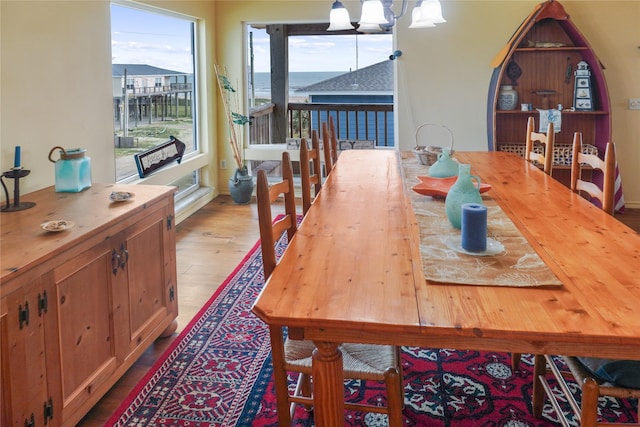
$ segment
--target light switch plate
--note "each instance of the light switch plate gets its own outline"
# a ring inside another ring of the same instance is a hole
[[[629,104],[628,108],[631,110],[640,110],[640,98],[630,98],[629,100]]]

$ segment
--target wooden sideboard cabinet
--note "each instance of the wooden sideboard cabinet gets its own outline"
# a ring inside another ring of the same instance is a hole
[[[86,414],[156,338],[173,333],[176,329],[177,305],[176,261],[173,187],[166,186],[93,184],[91,188],[79,193],[55,193],[52,187],[22,196],[20,200],[37,203],[32,209],[1,214],[0,351],[1,371],[0,405],[2,426],[73,426]],[[72,221],[74,226],[63,231],[47,232],[40,225],[51,220]],[[112,191],[125,191],[135,194],[129,201],[112,202],[109,197]]]

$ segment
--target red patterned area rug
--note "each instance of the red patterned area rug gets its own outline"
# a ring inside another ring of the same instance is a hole
[[[259,245],[256,245],[163,355],[107,422],[106,426],[273,427],[278,426],[273,385],[268,331],[265,325],[251,313],[251,308],[264,283]],[[509,354],[502,353],[404,347],[402,352],[405,393],[404,426],[479,426],[504,426],[515,427],[559,425],[549,404],[545,405],[544,418],[540,420],[531,415],[530,398],[532,390],[532,357],[523,354],[520,370],[512,373]],[[346,383],[346,398],[362,401],[384,402],[386,394],[383,383],[350,381]],[[608,421],[629,422],[636,419],[637,403],[610,399],[603,401],[602,417]],[[385,415],[367,413],[347,412],[345,426],[387,426]],[[298,407],[293,425],[300,427],[312,427],[314,414]],[[287,241],[278,243],[278,253],[282,253]]]

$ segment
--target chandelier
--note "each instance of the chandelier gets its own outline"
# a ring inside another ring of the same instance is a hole
[[[408,5],[406,0],[402,0],[401,11],[397,16],[392,8],[393,4],[393,0],[361,0],[362,6],[362,12],[357,31],[367,33],[389,32],[398,20],[406,13]],[[412,12],[412,21],[408,28],[422,28],[433,27],[437,24],[446,22],[442,15],[442,9],[439,0],[417,0],[414,8]],[[338,31],[355,29],[351,23],[348,11],[344,6],[341,1],[335,0],[332,6],[330,17],[330,25],[327,31]]]

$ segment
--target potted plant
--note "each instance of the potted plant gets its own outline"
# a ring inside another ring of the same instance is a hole
[[[222,68],[215,64],[215,70],[218,84],[223,102],[226,117],[229,129],[229,142],[231,146],[236,168],[233,177],[229,179],[229,188],[230,194],[234,202],[238,204],[246,204],[250,202],[254,187],[253,177],[249,175],[247,167],[244,163],[242,139],[242,130],[244,126],[250,122],[249,117],[238,112],[240,105],[237,92],[232,85],[228,77],[226,67]]]

